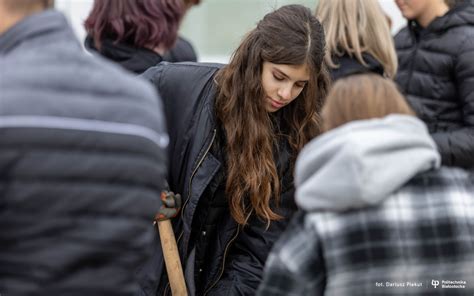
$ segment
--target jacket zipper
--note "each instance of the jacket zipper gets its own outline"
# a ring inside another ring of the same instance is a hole
[[[222,262],[222,267],[221,269],[218,277],[212,285],[204,292],[203,296],[207,295],[208,292],[218,283],[222,276],[224,272],[225,264],[226,260],[227,252],[231,244],[234,242],[238,235],[240,231],[240,225],[238,225],[236,232],[232,238],[226,246]]]
[[[192,181],[198,169],[202,163],[209,152],[215,139],[216,135],[216,129],[214,129],[211,141],[205,152],[199,161],[195,169],[194,169],[190,178],[188,190],[188,197],[185,202],[181,210],[181,218],[183,221],[185,207],[186,207],[190,198],[191,193]],[[184,233],[183,229],[179,235],[177,240],[177,244],[179,247],[179,242],[181,239]],[[169,281],[165,288],[164,293],[163,295],[167,295],[167,293],[169,289]]]
[[[418,53],[419,45],[419,40],[417,40],[416,36],[413,36],[415,44],[415,48],[413,56],[413,61],[411,64],[410,69],[409,76],[407,80],[406,90],[408,91],[409,85],[413,75],[415,62],[414,61]]]

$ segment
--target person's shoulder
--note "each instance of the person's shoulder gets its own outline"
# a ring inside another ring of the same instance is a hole
[[[179,36],[174,47],[170,49],[167,53],[163,55],[163,60],[171,62],[182,62],[186,61],[197,62],[197,56],[194,48],[190,42],[183,37]]]
[[[167,81],[194,81],[198,80],[202,78],[206,79],[213,75],[220,69],[225,65],[214,63],[181,62],[177,63],[162,62],[154,67],[150,68],[144,73],[140,76],[156,84],[157,84],[159,80],[164,79]]]
[[[395,42],[406,39],[407,38],[411,35],[410,34],[408,26],[403,26],[394,36],[394,38]]]
[[[108,93],[115,93],[120,96],[127,97],[133,99],[156,99],[156,92],[148,81],[138,77],[134,74],[125,70],[117,64],[110,61],[98,55],[93,55],[83,54],[77,58],[82,62],[78,70],[82,73],[88,73],[92,78],[85,80],[92,84],[89,88],[93,91]],[[95,79],[96,83],[92,83]]]
[[[185,38],[181,36],[178,36],[177,42],[177,46],[178,44],[180,45],[192,48],[193,47],[189,41]]]
[[[317,213],[310,213],[300,210],[294,214],[286,229],[280,236],[279,240],[275,243],[274,248],[275,252],[281,252],[290,253],[296,255],[295,250],[291,251],[294,248],[301,250],[301,244],[296,242],[306,241],[308,245],[312,245],[317,239],[316,230],[316,226],[315,222],[322,216]]]
[[[352,75],[366,73],[372,73],[382,75],[383,77],[384,71],[383,65],[378,61],[371,55],[366,53],[363,53],[362,57],[366,65],[361,64],[355,56],[351,57],[347,53],[339,57],[334,57],[335,63],[340,66],[337,68],[331,68],[330,71],[332,77],[334,81],[338,79]]]
[[[45,46],[38,50],[34,47],[29,48],[25,46],[8,56],[0,58],[2,69],[9,69],[1,76],[5,81],[22,79],[25,88],[41,85],[52,90],[56,87],[70,92],[81,91],[84,96],[98,94],[104,95],[111,94],[133,97],[147,97],[153,94],[152,87],[145,81],[138,79],[133,74],[129,73],[113,63],[99,56],[88,54],[81,50],[80,45],[74,46],[62,42],[53,47]]]
[[[461,168],[451,167],[441,167],[440,169],[427,171],[416,176],[407,183],[405,187],[407,191],[412,191],[416,192],[420,190],[426,192],[442,192],[463,191],[468,190],[474,199],[474,171],[466,170]]]
[[[459,46],[459,50],[463,51],[464,50],[470,51],[474,50],[474,24],[467,24],[456,26],[450,27],[452,28],[447,28],[444,34],[449,37],[451,41]]]
[[[398,54],[401,50],[413,47],[414,43],[412,42],[414,41],[412,35],[411,29],[407,26],[405,26],[396,33],[394,37],[394,44]]]
[[[215,63],[191,62],[183,62],[175,63],[163,62],[156,66],[161,67],[165,67],[177,69],[181,69],[199,71],[215,71],[225,66],[223,64]]]

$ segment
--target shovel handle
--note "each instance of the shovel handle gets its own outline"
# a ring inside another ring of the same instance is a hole
[[[169,281],[172,293],[173,296],[188,296],[182,267],[178,250],[174,233],[171,224],[170,220],[164,220],[157,223],[161,242],[162,249]]]

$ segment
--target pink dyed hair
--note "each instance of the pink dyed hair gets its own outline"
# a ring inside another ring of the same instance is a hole
[[[104,38],[109,38],[116,42],[123,42],[138,47],[144,47],[151,48],[162,46],[169,50],[175,43],[177,38],[179,26],[185,12],[185,8],[183,0],[95,0],[92,10],[85,22],[85,28],[88,33],[93,39],[97,48],[100,48],[101,42]]]

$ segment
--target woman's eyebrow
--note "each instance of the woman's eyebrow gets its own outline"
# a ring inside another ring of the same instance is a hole
[[[290,77],[285,73],[277,68],[274,68],[275,71],[282,75],[286,78],[290,79]]]

